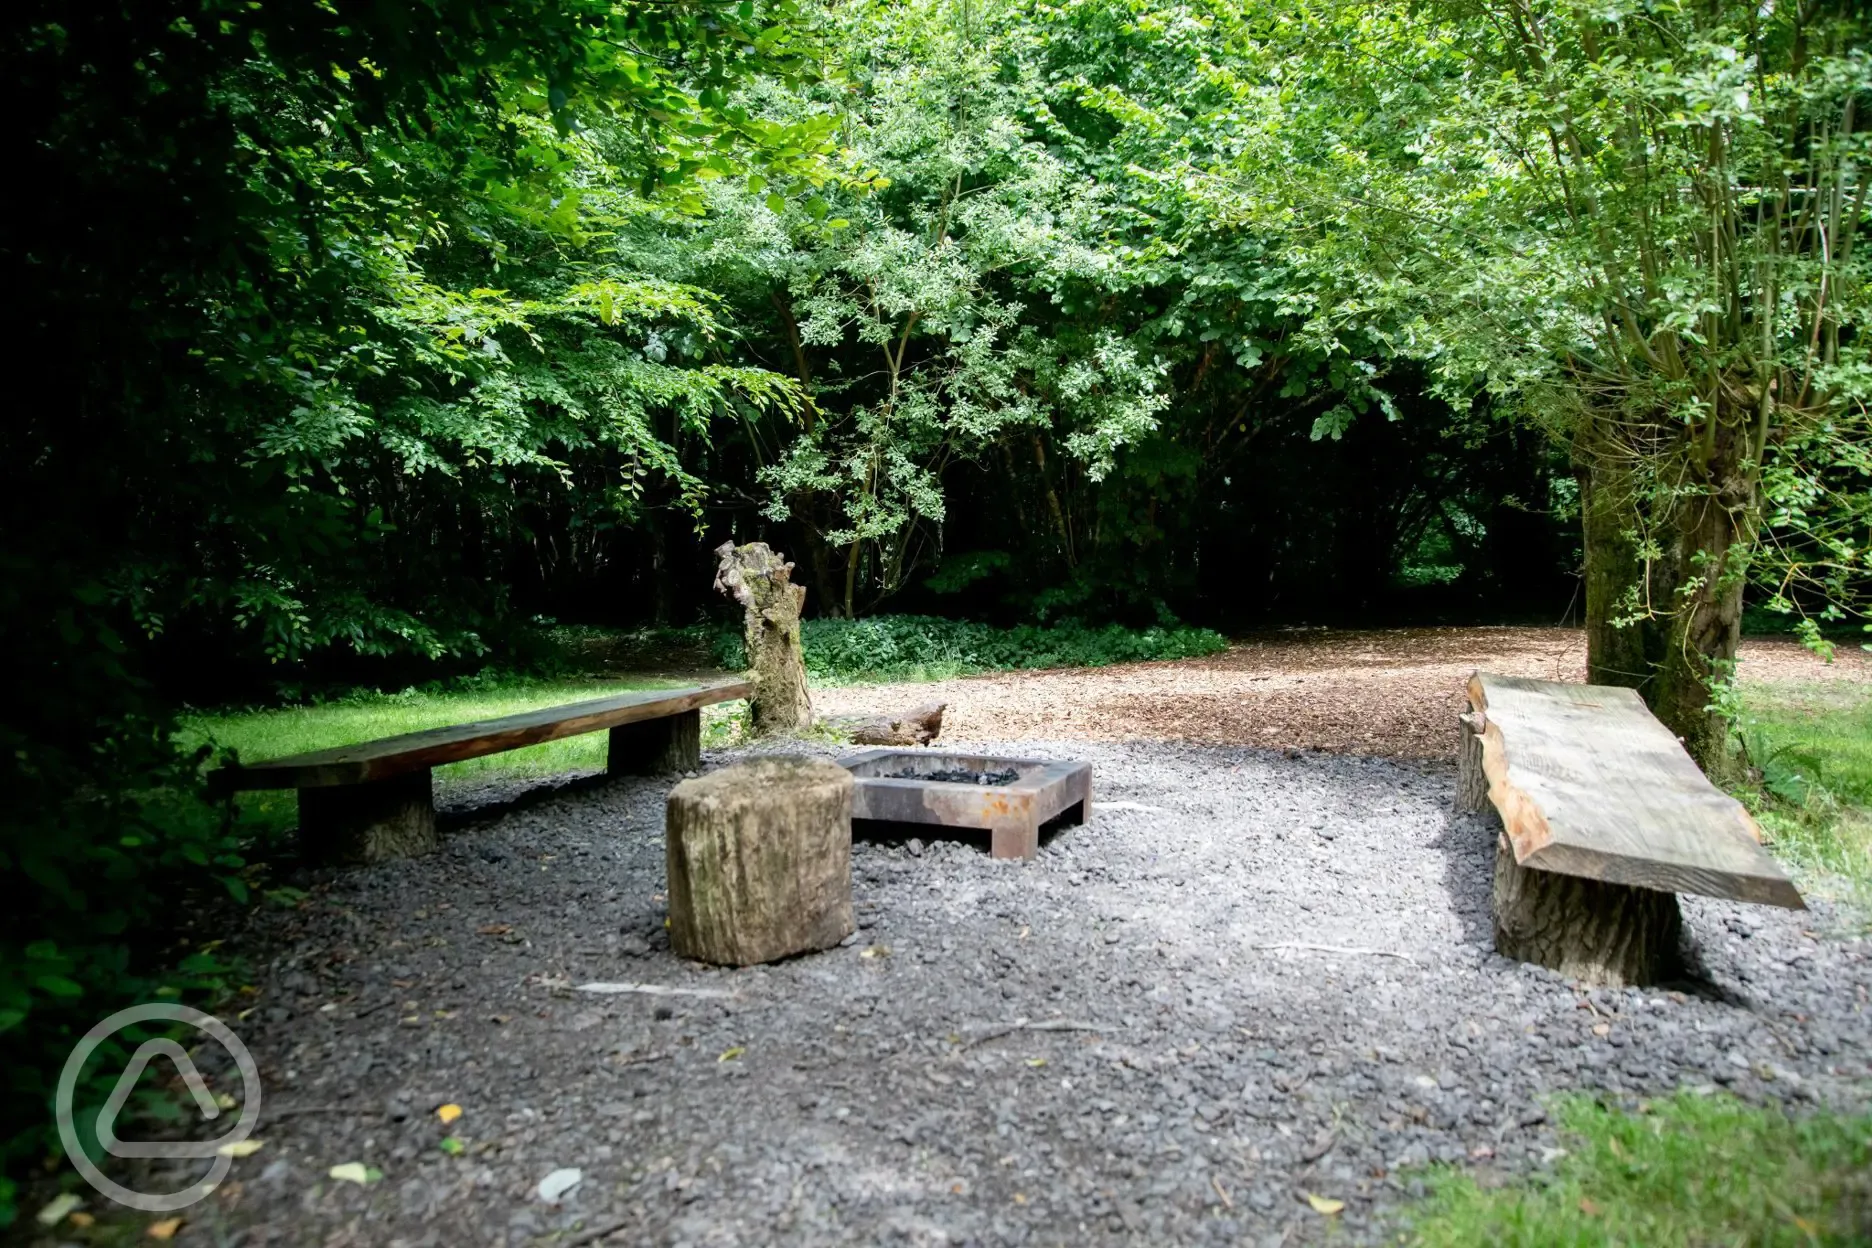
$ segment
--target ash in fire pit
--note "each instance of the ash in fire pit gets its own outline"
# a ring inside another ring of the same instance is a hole
[[[1083,824],[1090,806],[1091,771],[1089,763],[991,757],[936,751],[873,749],[846,756],[838,762],[852,772],[856,783],[852,813],[855,821],[909,822],[989,830],[992,853],[995,858],[1032,858],[1037,854],[1039,826],[1055,819]]]
[[[885,774],[882,778],[965,784],[983,786],[1003,786],[1011,784],[1019,779],[1018,771],[1011,769],[993,771],[962,769],[940,770],[925,772],[907,769]]]

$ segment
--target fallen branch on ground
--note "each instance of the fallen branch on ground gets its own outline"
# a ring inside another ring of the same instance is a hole
[[[291,1107],[265,1111],[264,1117],[275,1121],[290,1117],[309,1115],[330,1114],[383,1117],[383,1111],[366,1107],[335,1105]]]
[[[1076,1031],[1099,1032],[1121,1029],[1110,1025],[1069,1020],[1046,1020],[1034,1021],[1020,1019],[1011,1024],[997,1026],[966,1041],[962,1047],[969,1048],[1019,1031],[1052,1032]]]
[[[650,1052],[652,1053],[636,1054],[619,1057],[612,1065],[618,1068],[622,1068],[651,1063],[669,1059],[672,1055],[668,1052]]]
[[[628,1219],[616,1219],[578,1233],[563,1241],[563,1248],[576,1248],[599,1241],[625,1228],[628,1224]]]
[[[604,995],[617,995],[630,994],[660,996],[684,996],[719,999],[733,999],[737,994],[728,991],[706,988],[694,988],[643,983],[603,982],[594,982],[576,986],[576,991]]]
[[[1392,957],[1416,964],[1410,954],[1396,951],[1364,947],[1337,946],[1304,942],[1278,942],[1250,946],[1256,950],[1294,950],[1336,954]]]

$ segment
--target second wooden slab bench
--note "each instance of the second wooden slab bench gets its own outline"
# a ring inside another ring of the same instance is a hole
[[[692,770],[700,764],[700,707],[751,696],[754,686],[744,680],[687,688],[639,691],[221,769],[213,779],[223,791],[298,789],[300,842],[307,857],[319,862],[368,862],[423,852],[437,844],[432,767],[602,730],[609,730],[607,771],[613,775],[645,775]]]
[[[1475,673],[1467,685],[1472,712],[1463,715],[1457,806],[1471,812],[1492,804],[1501,817],[1494,885],[1496,951],[1588,981],[1643,984],[1676,975],[1680,917],[1675,894],[1685,893],[1792,908],[1805,908],[1796,887],[1761,845],[1761,831],[1742,804],[1710,783],[1684,748],[1632,690]]]

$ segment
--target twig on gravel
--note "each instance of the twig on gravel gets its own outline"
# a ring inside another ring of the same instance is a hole
[[[620,1068],[651,1063],[669,1059],[672,1055],[668,1052],[651,1052],[642,1054],[637,1054],[621,1057],[613,1065]]]
[[[380,1110],[364,1107],[336,1105],[321,1105],[316,1106],[290,1107],[267,1111],[266,1116],[275,1121],[286,1118],[305,1115],[332,1114],[381,1117],[384,1113]]]
[[[1232,1200],[1216,1175],[1212,1174],[1211,1179],[1212,1185],[1227,1210],[1232,1210],[1233,1206]]]
[[[1397,958],[1415,964],[1415,960],[1409,954],[1397,951],[1363,947],[1338,946],[1305,942],[1277,942],[1250,946],[1257,950],[1290,950],[1352,955],[1365,955]]]
[[[1018,1031],[1075,1031],[1098,1032],[1121,1029],[1110,1025],[1068,1020],[1043,1020],[1036,1022],[1023,1018],[1009,1024],[992,1027],[980,1035],[969,1039],[962,1047],[971,1048],[991,1040],[1000,1038]]]
[[[628,1226],[628,1219],[615,1219],[611,1221],[578,1233],[563,1242],[563,1248],[576,1248],[599,1241]]]
[[[736,993],[717,989],[672,986],[643,983],[609,982],[593,982],[576,986],[576,991],[588,993],[610,995],[632,994],[658,996],[685,996],[720,999],[733,999]]]
[[[1101,800],[1094,803],[1094,810],[1124,810],[1149,813],[1170,813],[1167,808],[1130,801],[1118,800]]]

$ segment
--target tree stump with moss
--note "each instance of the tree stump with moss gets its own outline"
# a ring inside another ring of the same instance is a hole
[[[807,590],[789,582],[793,564],[761,542],[737,546],[729,541],[716,549],[719,565],[714,588],[730,595],[744,607],[744,639],[754,692],[750,701],[754,733],[801,732],[812,727],[813,719],[799,625]]]
[[[851,816],[855,783],[849,771],[827,760],[776,755],[729,767],[678,784],[667,799],[666,843],[671,948],[679,955],[721,965],[750,965],[832,947],[855,930],[850,891]]]

